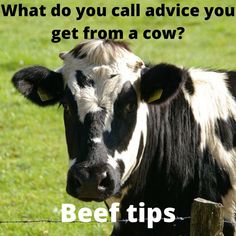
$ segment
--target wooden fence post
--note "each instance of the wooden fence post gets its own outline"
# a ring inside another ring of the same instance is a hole
[[[223,212],[223,208],[222,204],[209,201],[200,198],[196,198],[193,203],[192,206],[191,215],[190,232],[190,236],[223,236],[223,232],[222,234],[224,222]]]

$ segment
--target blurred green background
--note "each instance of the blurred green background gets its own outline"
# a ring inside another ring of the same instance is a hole
[[[106,17],[85,17],[79,21],[75,21],[76,15],[74,9],[71,17],[4,17],[0,13],[0,220],[41,219],[60,219],[60,209],[62,203],[74,203],[78,209],[85,206],[94,209],[99,206],[105,207],[105,204],[90,203],[90,204],[77,201],[68,196],[65,191],[68,160],[65,142],[62,113],[62,108],[54,107],[40,109],[27,101],[15,91],[10,81],[13,74],[18,70],[24,67],[36,64],[45,66],[54,69],[61,66],[62,62],[58,58],[59,52],[72,49],[82,38],[78,40],[63,40],[58,43],[51,43],[51,30],[56,29],[71,29],[75,27],[81,30],[87,25],[94,29],[114,29],[119,28],[123,29],[125,34],[131,29],[136,29],[140,32],[138,40],[127,40],[130,44],[133,51],[145,61],[154,63],[167,62],[188,67],[201,67],[221,69],[236,69],[236,17],[212,17],[210,21],[205,21],[202,13],[200,17],[114,17],[110,14]],[[80,223],[70,224],[62,223],[56,224],[36,223],[34,224],[0,224],[0,236],[19,235],[57,235],[98,236],[109,235],[112,227],[111,223]],[[48,9],[58,3],[73,9],[77,6],[106,6],[108,13],[113,6],[128,6],[132,3],[140,3],[143,10],[148,6],[156,7],[161,3],[165,3],[169,6],[176,6],[176,1],[133,0],[93,1],[89,0],[73,1],[52,0],[12,1],[1,0],[1,4],[13,4],[22,3],[27,7],[45,5]],[[168,40],[146,40],[141,37],[141,32],[146,29],[173,29],[179,26],[185,27],[185,32],[182,39]],[[183,6],[197,6],[202,11],[204,6],[236,7],[235,0],[228,0],[224,2],[220,0],[186,1],[178,1]]]

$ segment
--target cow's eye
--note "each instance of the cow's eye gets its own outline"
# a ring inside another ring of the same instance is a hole
[[[69,112],[70,110],[70,108],[68,104],[62,104],[65,112]]]
[[[125,107],[125,111],[129,113],[135,111],[137,107],[137,104],[135,103],[128,103]]]

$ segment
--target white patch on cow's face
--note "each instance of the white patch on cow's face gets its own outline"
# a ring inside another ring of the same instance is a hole
[[[108,154],[108,158],[107,163],[115,169],[119,168],[118,167],[118,163],[117,162],[114,158],[109,155]]]
[[[90,140],[94,143],[101,143],[102,142],[102,138],[100,137],[96,137],[94,138],[93,138]]]
[[[139,147],[140,142],[141,134],[143,134],[143,147],[145,147],[146,142],[147,130],[147,122],[148,108],[146,103],[140,103],[137,112],[137,118],[136,125],[134,129],[133,133],[128,145],[127,150],[124,151],[120,153],[117,151],[115,151],[114,160],[119,161],[117,160],[121,160],[124,164],[125,169],[121,180],[121,186],[127,180],[130,175],[134,170],[135,166],[137,168],[141,161],[142,156],[144,151],[144,148],[141,152],[141,157],[139,161],[139,163],[137,163],[137,158]]]

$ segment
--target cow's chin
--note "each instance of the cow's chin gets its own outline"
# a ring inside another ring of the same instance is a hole
[[[98,202],[106,201],[108,199],[113,197],[118,198],[121,196],[121,192],[119,191],[115,191],[117,192],[109,193],[105,193],[97,195],[83,195],[83,196],[79,194],[78,196],[73,196],[76,198],[80,200],[85,202],[89,202],[93,201]]]
[[[109,199],[114,197],[115,198],[120,198],[121,196],[120,192],[119,194],[118,192],[117,194],[104,197],[91,197],[93,198],[89,197],[77,197],[78,200],[86,202],[93,202],[91,201],[99,202],[103,202]]]
[[[100,197],[98,198],[99,197],[93,198],[83,198],[85,197],[82,198],[78,197],[78,199],[85,202],[89,202],[93,201],[98,202],[102,202],[106,200],[107,198]]]
[[[81,193],[73,194],[70,193],[71,196],[81,201],[88,202],[94,201],[96,202],[100,202],[104,201],[109,198],[113,196],[113,194],[106,193],[98,194],[88,194],[84,193],[80,194]]]
[[[105,193],[97,195],[83,195],[79,194],[76,196],[77,195],[73,195],[73,197],[81,201],[88,202],[94,201],[97,202],[102,202],[107,200],[108,199],[113,197],[118,198],[121,196],[121,192],[119,191],[114,192],[116,193]]]

